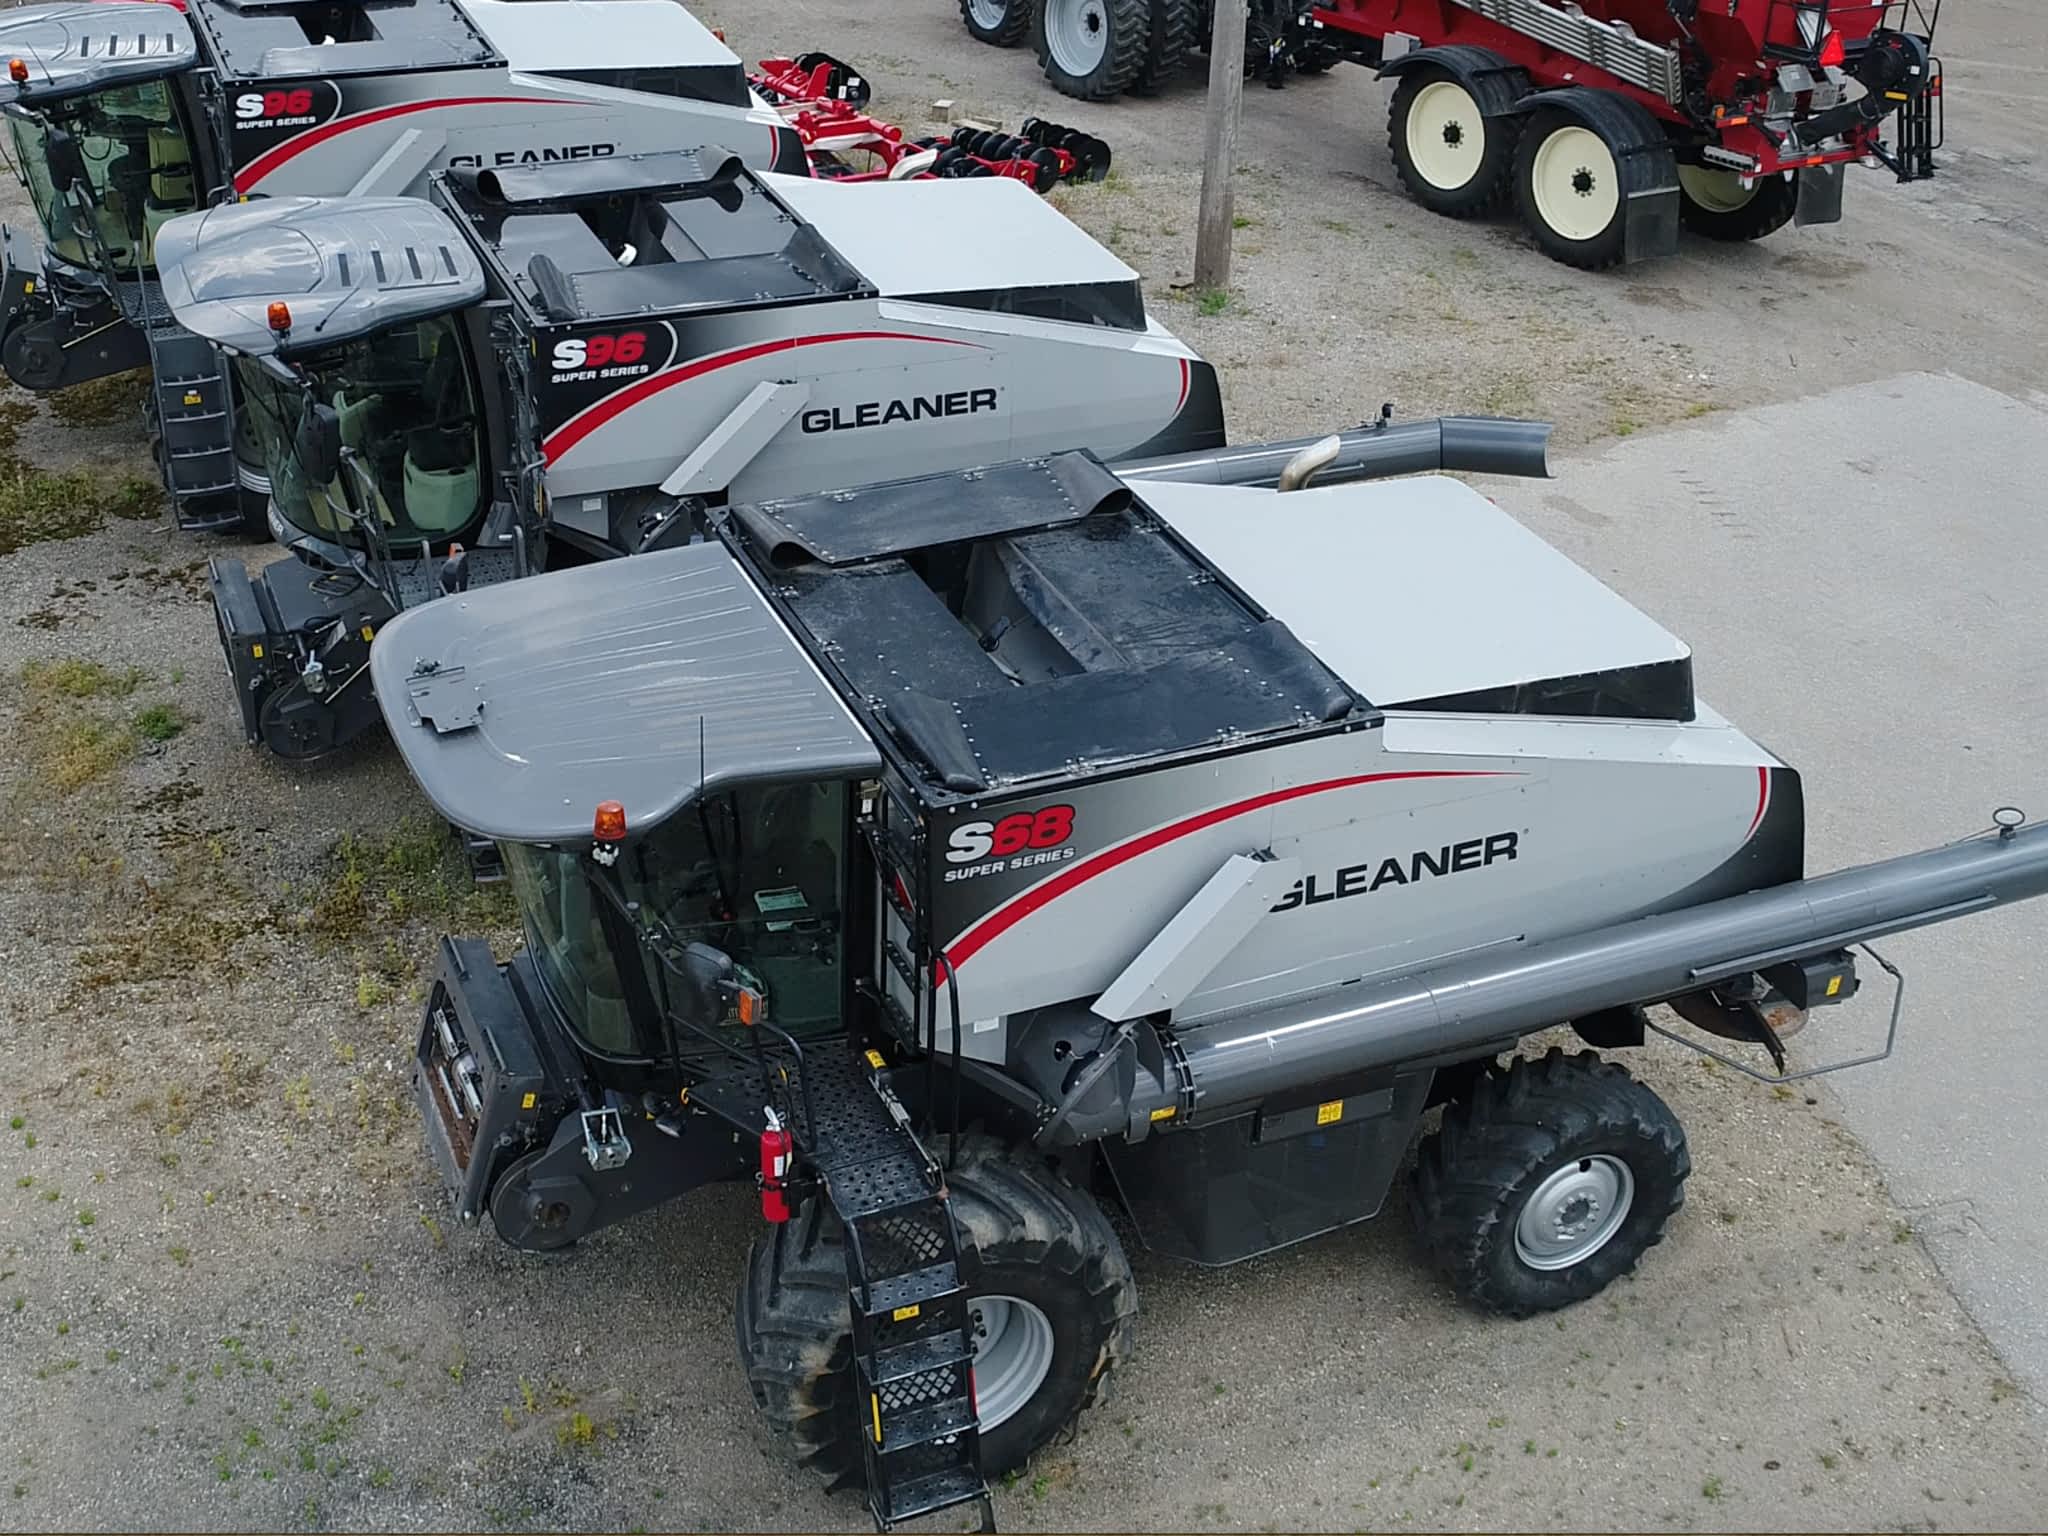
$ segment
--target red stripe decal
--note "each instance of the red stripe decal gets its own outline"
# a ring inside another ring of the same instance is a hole
[[[1745,839],[1754,834],[1761,823],[1766,813],[1770,795],[1770,769],[1760,765],[1757,770],[1758,776],[1758,797],[1755,811]]]
[[[1191,374],[1189,359],[1183,358],[1180,361],[1180,391],[1175,410],[1176,416],[1185,403],[1189,394]]]
[[[539,105],[588,106],[585,102],[539,97],[484,97],[433,99],[401,103],[348,116],[311,129],[269,149],[235,173],[236,191],[246,193],[285,163],[329,139],[350,130],[407,115],[460,107],[496,105]]]
[[[598,400],[544,437],[543,458],[551,465],[615,417],[665,389],[733,365],[796,348],[866,340],[906,341],[982,349],[978,344],[939,337],[877,331],[840,333],[808,337],[782,338],[703,357],[683,365],[647,376]]]
[[[1228,820],[1295,799],[1370,784],[1395,781],[1522,776],[1508,771],[1419,770],[1359,775],[1286,788],[1211,809],[1142,834],[1126,842],[1096,853],[1021,893],[965,931],[945,951],[956,971],[981,949],[1039,909],[1088,880],[1176,840],[1207,829]],[[943,969],[935,967],[933,987],[943,984]]]

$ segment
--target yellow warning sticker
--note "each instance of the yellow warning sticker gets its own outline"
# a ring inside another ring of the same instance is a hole
[[[252,657],[259,660],[263,658],[264,654],[264,650],[261,644],[256,644],[252,646]]]
[[[1177,1106],[1170,1105],[1153,1109],[1150,1114],[1150,1121],[1157,1122],[1172,1119],[1177,1113]]]
[[[1343,1113],[1344,1103],[1341,1099],[1322,1103],[1318,1106],[1316,1120],[1317,1125],[1330,1124],[1341,1120]]]
[[[183,404],[189,407],[196,407],[202,403],[202,395],[196,391],[187,391],[183,397]]]
[[[871,1392],[871,1409],[874,1439],[877,1446],[882,1443],[883,1435],[879,1404],[879,1395]]]
[[[885,1066],[884,1058],[878,1050],[871,1048],[865,1051],[865,1059],[872,1068],[879,1070]]]
[[[367,643],[374,639],[375,630],[372,626],[365,624],[361,630],[361,638]]]
[[[920,1305],[915,1303],[893,1309],[891,1316],[893,1322],[901,1322],[916,1318],[920,1313]]]
[[[522,1110],[531,1110],[537,1106],[537,1094],[533,1092],[528,1092],[523,1095],[521,1106]]]
[[[1842,977],[1838,974],[1831,976],[1827,984],[1825,995],[1833,997],[1839,994],[1842,984]]]

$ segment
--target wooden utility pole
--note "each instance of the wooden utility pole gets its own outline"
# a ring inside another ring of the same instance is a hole
[[[1243,95],[1247,0],[1214,0],[1205,124],[1204,168],[1200,200],[1193,284],[1200,291],[1225,289],[1229,283],[1233,226],[1233,179]]]

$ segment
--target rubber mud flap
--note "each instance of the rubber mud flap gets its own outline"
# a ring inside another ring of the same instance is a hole
[[[1632,265],[1639,262],[1672,256],[1677,252],[1680,209],[1678,188],[1673,186],[1627,194],[1624,217],[1624,264]]]
[[[234,687],[247,741],[253,745],[261,740],[259,684],[269,670],[265,659],[271,644],[270,630],[243,561],[216,557],[208,562],[207,580],[214,604],[225,663]]]
[[[1797,196],[1794,217],[1795,226],[1840,222],[1842,216],[1845,165],[1841,163],[1803,168],[1796,174]]]

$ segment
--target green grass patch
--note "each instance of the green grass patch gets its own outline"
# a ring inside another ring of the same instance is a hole
[[[146,707],[135,716],[133,723],[136,734],[143,740],[158,743],[166,742],[181,734],[187,722],[181,711],[174,704],[158,703]]]
[[[1199,313],[1208,317],[1220,315],[1230,307],[1231,297],[1227,290],[1219,289],[1207,289],[1196,294],[1196,302]]]
[[[150,369],[142,368],[70,386],[46,397],[45,404],[50,414],[65,425],[80,429],[106,426],[141,425],[143,404],[150,384]]]
[[[11,459],[0,462],[0,556],[39,542],[80,537],[96,531],[112,519],[143,521],[159,516],[164,500],[158,483],[129,472],[108,476],[82,469],[54,472],[35,469]]]

